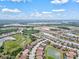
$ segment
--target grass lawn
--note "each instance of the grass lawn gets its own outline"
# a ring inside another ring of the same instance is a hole
[[[3,44],[3,48],[4,46],[3,50],[4,56],[7,55],[12,57],[13,55],[14,59],[15,59],[15,58],[26,46],[26,45],[31,43],[32,41],[31,34],[38,32],[39,31],[33,30],[34,31],[30,30],[25,30],[24,29],[23,34],[16,34],[11,36],[17,40],[9,41],[5,41]],[[11,58],[10,57],[10,59],[11,59]]]
[[[27,37],[29,36],[25,37],[23,34],[17,34],[13,36],[13,37],[17,39],[18,44],[20,44],[20,46],[24,47],[22,46],[30,43],[31,43],[31,38]]]
[[[6,29],[4,30],[0,29],[0,35],[2,35],[4,33],[15,32],[18,30],[16,29]]]
[[[20,48],[20,45],[15,41],[6,41],[4,44],[4,52],[7,53],[7,52],[12,53],[14,49],[16,49]]]
[[[30,35],[34,33],[38,33],[40,31],[38,30],[34,30],[30,29],[32,30],[25,30],[27,29],[23,30],[23,34],[28,35]]]
[[[12,52],[17,50],[21,48],[24,48],[26,45],[27,44],[31,43],[31,39],[30,38],[26,38],[21,34],[17,34],[12,36],[17,39],[14,41],[6,41],[4,44],[4,52],[7,52],[12,53]]]
[[[51,58],[51,56],[47,56],[47,59],[56,59],[52,56]]]
[[[79,36],[79,34],[75,34],[78,36]]]
[[[3,42],[0,42],[0,48],[2,46]]]

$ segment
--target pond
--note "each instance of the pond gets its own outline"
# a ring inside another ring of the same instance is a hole
[[[53,57],[51,58],[46,58],[49,59],[62,59],[61,54],[61,53],[52,47],[47,47],[46,52],[48,57]]]

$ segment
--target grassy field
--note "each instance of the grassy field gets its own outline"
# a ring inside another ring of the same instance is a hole
[[[3,57],[4,59],[4,57],[10,59],[15,59],[15,58],[18,54],[19,53],[26,47],[26,45],[31,43],[31,38],[29,37],[26,38],[23,34],[15,34],[17,35],[12,35],[12,37],[13,37],[17,40],[9,41],[5,41],[3,44],[4,49],[3,50],[2,54],[0,53]],[[7,55],[7,56],[6,57],[6,55]]]
[[[33,40],[31,36],[31,34],[35,33],[39,32],[38,31],[31,29],[33,30],[24,30],[22,35],[22,33],[21,33],[13,35],[11,36],[17,40],[11,40],[13,41],[9,40],[11,41],[5,41],[2,46],[4,48],[0,50],[4,52],[0,52],[0,57],[1,55],[0,59],[2,56],[3,59],[7,58],[8,59],[15,59],[15,58],[19,53],[23,51],[23,50],[26,46],[26,45],[30,44]]]
[[[38,30],[29,29],[31,30],[24,29],[26,30],[23,30],[23,34],[26,35],[30,35],[36,33],[38,33],[40,31]]]
[[[26,44],[27,44],[31,43],[31,39],[30,38],[26,38],[21,34],[17,34],[12,36],[17,40],[13,41],[6,41],[4,44],[4,52],[8,52],[11,53],[16,50],[20,48],[24,48]]]
[[[15,32],[18,30],[16,29],[6,29],[4,30],[0,29],[0,35],[4,33]]]
[[[2,46],[3,42],[0,42],[0,48]]]

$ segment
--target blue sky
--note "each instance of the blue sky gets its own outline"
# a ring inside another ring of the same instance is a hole
[[[0,0],[0,19],[53,19],[51,20],[56,19],[60,20],[63,19],[68,19],[66,20],[71,19],[79,20],[79,0]]]

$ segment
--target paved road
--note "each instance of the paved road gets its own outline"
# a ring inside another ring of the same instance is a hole
[[[61,39],[54,36],[50,34],[46,33],[43,33],[46,35],[51,37],[52,38],[59,40],[63,42],[70,43],[71,45],[71,43],[75,45],[79,45],[78,43],[73,42],[66,40]]]
[[[72,42],[63,40],[53,36],[52,35],[48,33],[44,33],[44,35],[39,41],[39,39],[33,43],[37,43],[35,45],[30,52],[29,59],[35,59],[35,54],[36,50],[40,45],[42,43],[48,40],[53,44],[58,44],[60,46],[66,47],[70,49],[75,49],[72,47],[70,47],[62,45],[60,44],[63,42],[71,43],[79,45],[76,43]],[[52,41],[54,40],[60,40],[61,42],[60,43]],[[77,59],[79,59],[79,50],[75,48],[77,50],[78,54],[78,55]],[[50,39],[46,38],[50,36],[51,38]]]
[[[49,39],[45,39],[47,40],[44,40],[38,43],[33,47],[31,53],[30,51],[29,59],[35,59],[35,54],[36,50],[40,45],[41,44]]]

